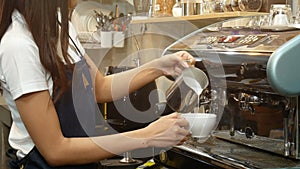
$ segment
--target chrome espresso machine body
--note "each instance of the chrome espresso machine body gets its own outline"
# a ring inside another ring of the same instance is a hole
[[[267,66],[271,55],[279,48],[286,43],[300,34],[300,30],[294,27],[272,27],[264,28],[257,26],[249,26],[250,22],[260,17],[242,17],[214,24],[198,30],[179,40],[166,49],[164,53],[172,53],[181,50],[185,50],[193,54],[197,61],[195,66],[205,71],[210,79],[210,86],[202,93],[200,103],[205,111],[212,112],[219,115],[218,124],[210,139],[204,143],[198,143],[197,140],[190,139],[183,145],[175,147],[170,150],[161,152],[155,159],[160,163],[176,168],[185,168],[189,166],[196,168],[202,167],[211,168],[267,168],[290,167],[300,166],[300,163],[299,96],[287,96],[277,91],[270,83],[268,79]],[[299,78],[300,74],[293,73]]]

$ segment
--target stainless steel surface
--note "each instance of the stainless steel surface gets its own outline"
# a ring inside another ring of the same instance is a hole
[[[119,161],[122,163],[136,163],[137,161],[136,160],[132,158],[131,152],[125,152],[122,159]]]
[[[167,90],[166,93],[166,100],[169,107],[174,111],[183,113],[194,112],[194,108],[197,106],[198,107],[200,106],[198,105],[200,96],[203,91],[207,87],[209,83],[207,75],[201,70],[197,68],[193,67],[186,69],[182,72],[181,76],[179,76]]]
[[[281,154],[284,152],[284,141],[281,139],[265,138],[267,137],[257,136],[257,135],[251,138],[252,139],[247,139],[246,133],[235,131],[235,132],[234,136],[230,136],[229,131],[215,131],[217,132],[213,133],[214,136],[222,139],[232,141],[230,142],[246,145],[250,147],[261,149],[263,148],[266,150],[280,155]]]
[[[190,169],[191,168],[201,168],[200,166],[204,164],[209,164],[209,166],[202,167],[202,168],[221,169],[245,169],[278,168],[296,168],[300,167],[300,160],[291,159],[264,151],[239,144],[233,144],[225,140],[214,137],[204,143],[198,143],[194,141],[188,141],[185,145],[178,146],[169,151],[165,152],[164,156],[165,160],[160,160],[159,157],[155,159],[166,166],[178,169],[185,169],[188,165]]]
[[[291,79],[299,79],[298,67],[294,66],[299,62],[296,58],[298,47],[299,40],[293,41],[295,37],[300,34],[300,30],[295,27],[280,27],[268,28],[264,27],[259,24],[249,24],[257,21],[258,17],[245,17],[225,21],[221,23],[217,23],[196,31],[179,40],[164,50],[169,53],[184,50],[189,51],[197,60],[195,66],[201,69],[207,74],[210,83],[206,91],[202,93],[201,98],[208,103],[202,106],[207,111],[222,115],[214,134],[214,139],[223,141],[213,142],[214,147],[210,146],[211,142],[199,145],[196,140],[190,141],[182,147],[177,147],[183,152],[188,152],[189,154],[186,160],[195,159],[202,161],[205,156],[215,160],[207,162],[211,164],[214,162],[221,163],[234,168],[266,168],[283,167],[299,167],[300,152],[299,107],[300,102],[298,92],[289,95],[279,90],[269,81],[269,74],[267,74],[267,66],[270,61],[271,56],[283,47],[287,52],[280,51],[286,58],[289,54],[297,63],[293,63],[288,59],[282,59],[282,63],[277,64],[281,66],[279,70],[275,65],[277,70],[291,73],[285,74],[280,74],[270,71],[274,74],[270,76],[280,81],[288,90],[298,89],[294,80],[289,84],[284,84],[284,78]],[[224,139],[228,146],[239,147],[239,149],[225,148],[223,143]],[[177,151],[175,154],[184,154]],[[229,152],[219,152],[227,150]]]

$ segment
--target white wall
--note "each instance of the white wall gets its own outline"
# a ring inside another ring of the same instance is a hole
[[[129,13],[135,13],[135,11],[133,5],[133,0],[78,0],[78,4],[79,3],[83,1],[93,1],[98,2],[102,4],[104,9],[109,9],[107,10],[113,11],[115,10],[115,6],[118,5],[119,9],[120,14],[121,13],[124,13],[125,15]]]

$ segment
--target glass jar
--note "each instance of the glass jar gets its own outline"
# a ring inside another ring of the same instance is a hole
[[[152,8],[153,16],[172,16],[172,10],[175,3],[175,0],[151,0],[152,2]]]
[[[240,11],[239,5],[238,4],[238,0],[230,0],[231,2],[231,7],[233,11]]]
[[[292,9],[290,5],[288,4],[272,4],[270,8],[269,21],[269,25],[288,25],[292,23]]]
[[[224,12],[223,9],[223,0],[211,0],[209,1],[208,1],[211,13],[212,12]]]
[[[173,7],[172,9],[172,13],[174,17],[176,17],[183,16],[182,5],[180,1],[181,0],[176,0],[176,2]]]
[[[141,14],[143,15],[148,12],[149,12],[149,10],[150,4],[148,0],[135,0],[133,1],[135,10],[137,15],[141,15]]]
[[[238,0],[238,5],[241,11],[252,12],[258,12],[261,8],[262,4],[262,0]]]
[[[223,11],[226,12],[232,12],[233,11],[231,5],[231,0],[223,0]]]

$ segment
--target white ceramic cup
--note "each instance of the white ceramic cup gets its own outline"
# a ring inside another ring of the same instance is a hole
[[[124,32],[120,31],[114,31],[113,34],[113,46],[119,48],[125,47],[124,46],[125,36]]]
[[[286,14],[278,14],[274,16],[273,25],[288,25],[289,23],[288,18]]]
[[[196,138],[198,142],[204,142],[209,138],[212,131],[215,128],[217,116],[215,114],[205,113],[184,113],[180,115],[185,118],[189,123],[189,129],[193,138]]]
[[[272,4],[270,10],[270,19],[269,24],[275,26],[282,26],[289,25],[291,20],[292,16],[291,6],[287,4]]]
[[[101,47],[106,48],[111,48],[113,45],[113,35],[112,31],[101,31],[100,34],[100,39],[101,39],[100,41]]]

